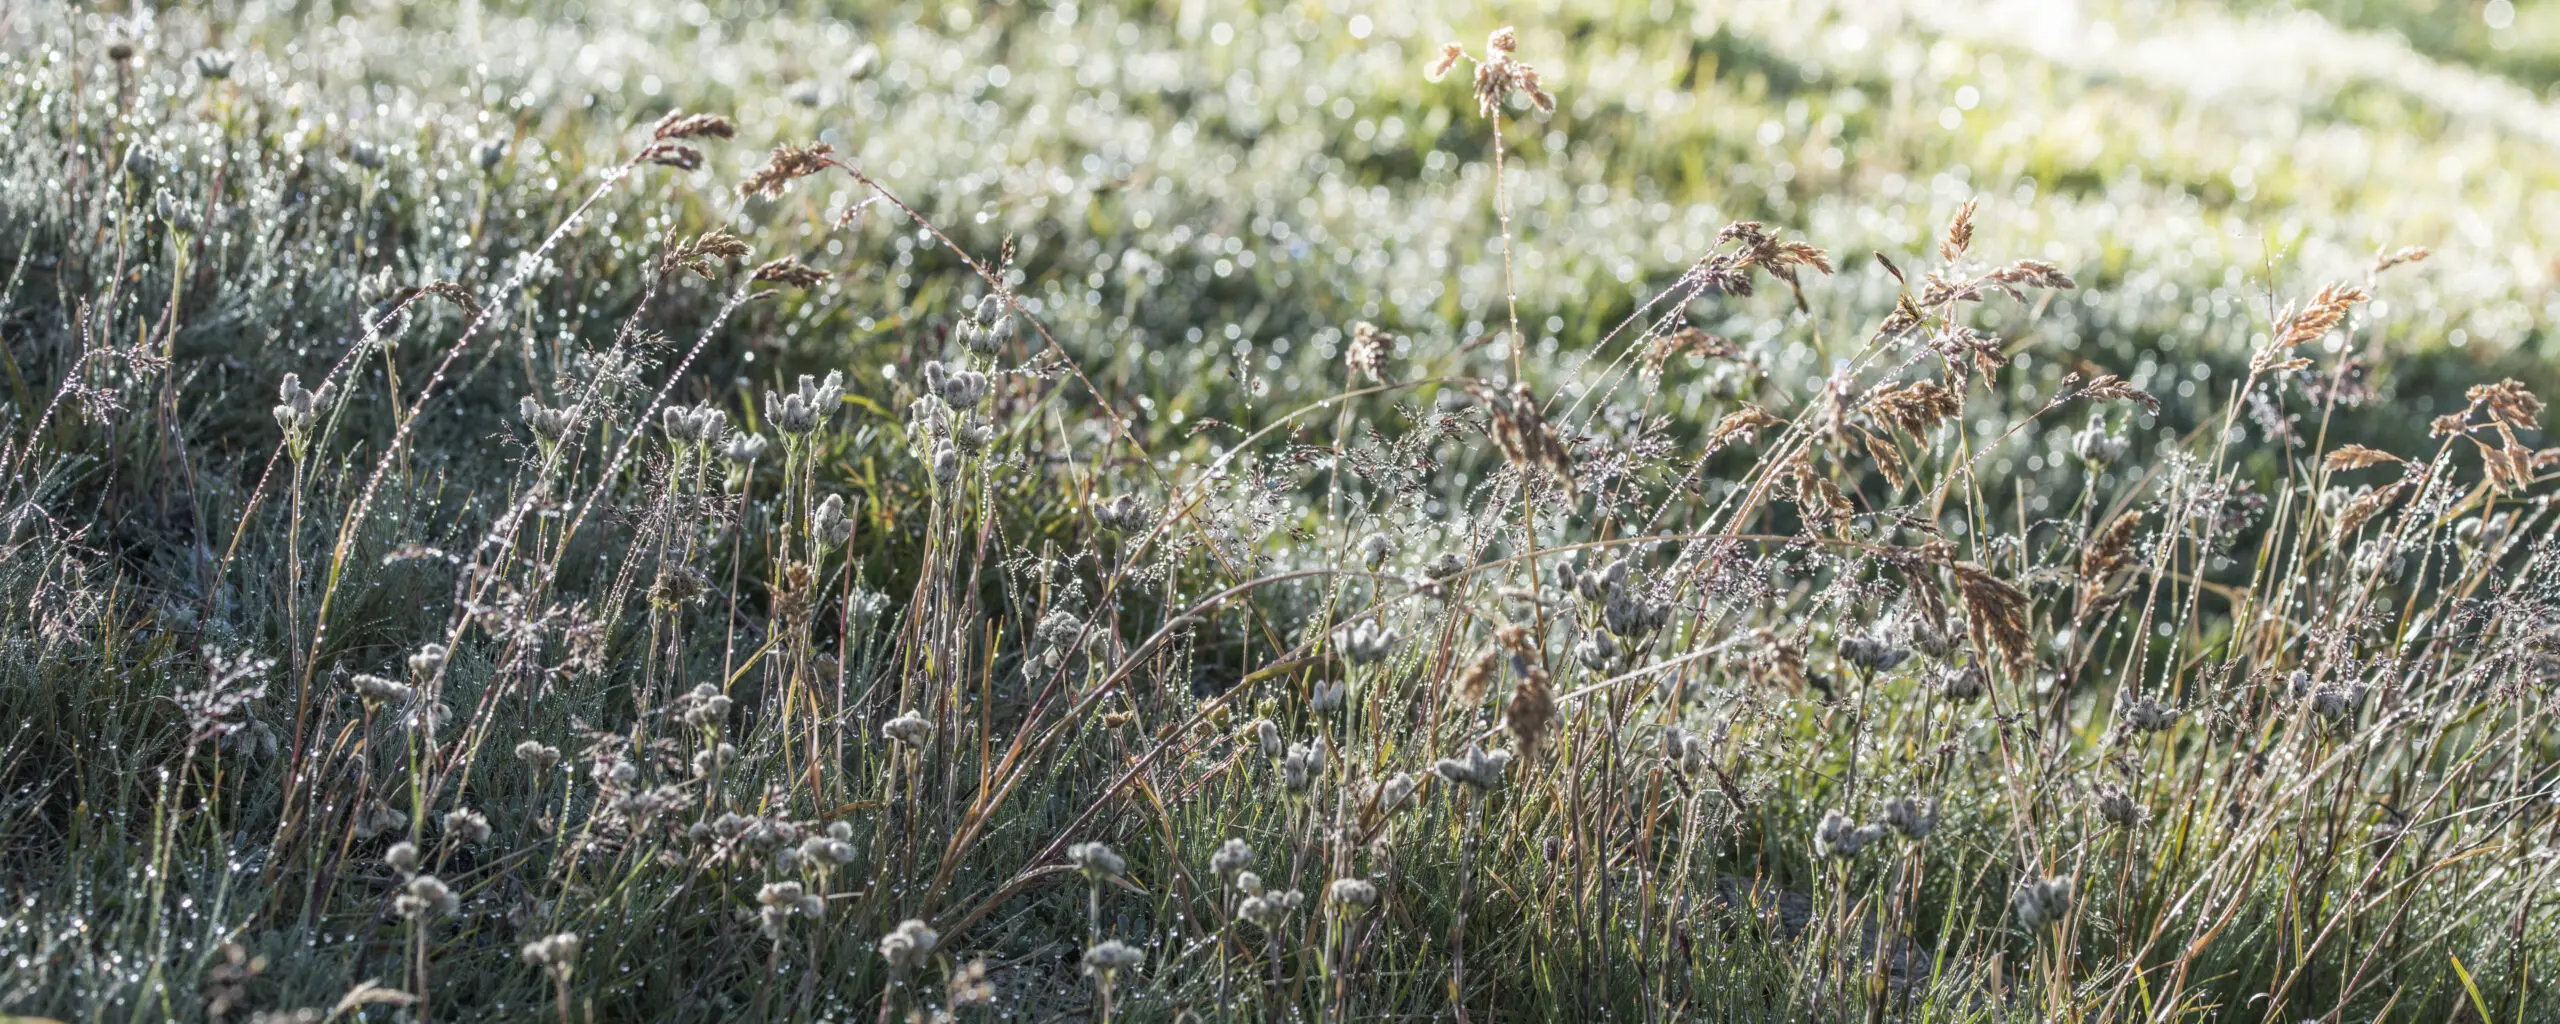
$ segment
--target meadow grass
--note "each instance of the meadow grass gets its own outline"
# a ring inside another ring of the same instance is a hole
[[[1950,11],[1583,4],[1504,26],[1456,3],[1373,12],[1192,2],[731,12],[660,4],[270,5],[117,17],[43,3],[0,16],[1,611],[0,1011],[71,1020],[2210,1020],[2547,1019],[2559,949],[2560,623],[2547,414],[2553,120],[2521,56],[2486,74],[2306,15],[2182,7],[1996,19]],[[2173,55],[2245,46],[2259,63],[2200,82]]]

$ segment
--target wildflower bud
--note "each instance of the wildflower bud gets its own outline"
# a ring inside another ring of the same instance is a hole
[[[2104,469],[2122,457],[2128,446],[2128,440],[2123,434],[2107,432],[2100,422],[2094,419],[2081,430],[2071,436],[2072,451],[2092,470]]]
[[[2101,817],[2110,823],[2124,829],[2132,829],[2140,826],[2147,820],[2148,810],[2140,805],[2129,793],[2118,787],[2110,785],[2099,788],[2095,798],[2095,806]]]
[[[1237,890],[1251,896],[1261,896],[1264,892],[1264,882],[1257,872],[1246,870],[1237,872],[1232,882]]]
[[[1098,525],[1105,529],[1123,533],[1136,533],[1147,528],[1153,520],[1153,513],[1132,495],[1122,494],[1094,508],[1094,514]]]
[[[466,809],[457,809],[446,814],[443,819],[444,831],[454,840],[467,845],[475,845],[487,840],[492,830],[487,818],[477,811]]]
[[[955,447],[950,442],[944,442],[937,447],[932,456],[932,475],[937,485],[947,487],[953,485],[958,479],[960,468],[960,457]]]
[[[1255,861],[1255,852],[1242,838],[1229,838],[1212,857],[1211,864],[1213,871],[1221,877],[1232,881]]]
[[[1321,738],[1311,742],[1291,745],[1284,758],[1282,768],[1284,786],[1292,792],[1304,792],[1311,787],[1323,771],[1329,753]]]
[[[365,140],[356,140],[349,143],[346,154],[349,161],[368,170],[382,170],[387,164],[387,157],[380,148]]]
[[[1960,666],[1948,666],[1941,671],[1938,688],[1950,700],[1967,702],[1982,698],[1988,691],[1987,678],[1980,666],[1968,663]]]
[[[830,494],[812,514],[811,533],[829,547],[839,547],[850,541],[854,531],[854,524],[845,514],[845,503],[841,495]]]
[[[226,51],[211,49],[197,52],[193,58],[194,65],[200,75],[211,82],[227,79],[231,74],[234,67],[234,57]]]
[[[1111,939],[1089,948],[1083,956],[1083,963],[1087,971],[1107,977],[1121,971],[1135,968],[1143,962],[1143,953],[1116,939]]]
[[[452,916],[459,911],[459,899],[448,886],[435,876],[422,874],[411,878],[407,884],[404,896],[398,902],[403,917],[418,918],[430,911],[438,916]]]
[[[1377,805],[1381,813],[1391,812],[1403,806],[1418,786],[1411,774],[1399,772],[1380,783],[1378,790]]]
[[[1575,660],[1585,668],[1596,673],[1606,672],[1620,654],[1619,646],[1609,633],[1594,631],[1576,644],[1572,651]]]
[[[479,170],[485,173],[493,172],[503,161],[510,147],[505,140],[492,139],[483,141],[476,145],[473,152],[473,160]]]
[[[910,710],[892,719],[883,726],[883,738],[919,750],[927,743],[931,730],[930,724],[918,713]]]
[[[1283,891],[1256,894],[1242,902],[1238,909],[1238,916],[1267,931],[1272,931],[1303,903],[1303,895],[1293,890]]]
[[[403,841],[394,844],[385,851],[384,863],[403,875],[414,874],[419,866],[421,855],[419,849],[411,842]]]
[[[1818,824],[1815,835],[1815,848],[1817,856],[1828,859],[1842,859],[1853,857],[1884,834],[1884,827],[1874,825],[1858,826],[1846,815],[1836,808],[1827,811]]]
[[[1388,658],[1399,638],[1395,630],[1383,627],[1374,619],[1363,621],[1340,637],[1339,643],[1343,654],[1354,665],[1370,664]]]
[[[1887,801],[1884,811],[1884,824],[1914,842],[1925,839],[1939,823],[1939,808],[1935,803],[1918,797],[1900,797]]]
[[[1510,26],[1504,26],[1493,31],[1488,38],[1487,49],[1496,55],[1508,55],[1517,51],[1518,40],[1515,28]]]
[[[1380,897],[1376,885],[1365,880],[1352,878],[1341,878],[1332,882],[1327,891],[1329,901],[1339,912],[1354,914],[1376,903]]]
[[[1512,756],[1508,750],[1495,749],[1491,751],[1471,750],[1463,758],[1443,759],[1434,763],[1433,772],[1447,781],[1482,791],[1487,791],[1499,787]]]
[[[558,748],[532,740],[526,740],[518,744],[514,751],[516,757],[531,766],[538,772],[546,771],[560,762],[561,754]]]
[[[762,455],[767,446],[767,439],[761,435],[750,433],[741,433],[730,436],[723,454],[733,464],[743,466],[754,462]]]
[[[351,677],[350,684],[362,698],[375,703],[397,705],[407,703],[414,695],[415,691],[411,687],[382,677],[360,673]]]
[[[570,410],[548,408],[533,396],[529,395],[521,399],[519,405],[519,415],[538,440],[545,442],[557,442],[568,434],[575,422]]]
[[[1284,756],[1283,737],[1277,725],[1269,719],[1258,719],[1255,724],[1254,729],[1260,750],[1266,758],[1275,760]]]
[[[1308,706],[1313,711],[1319,713],[1327,713],[1341,709],[1347,701],[1348,684],[1343,682],[1328,683],[1319,681],[1313,685]]]
[[[990,382],[986,374],[977,371],[959,370],[945,374],[938,389],[940,397],[955,410],[966,410],[974,406],[987,395],[990,389]]]
[[[782,881],[766,884],[759,890],[758,897],[759,903],[769,906],[796,908],[805,893],[805,888],[801,883],[794,881]]]
[[[2031,931],[2039,931],[2062,922],[2069,916],[2073,894],[2073,881],[2068,878],[2045,878],[2027,881],[2012,896],[2012,906],[2020,922]]]
[[[2115,709],[2119,719],[2129,729],[2140,732],[2161,732],[2172,728],[2183,715],[2182,711],[2172,708],[2150,698],[2135,698],[2129,688],[2119,691]]]
[[[1435,59],[1426,66],[1425,75],[1427,81],[1436,83],[1444,79],[1448,73],[1464,55],[1464,50],[1461,44],[1455,42],[1445,43]]]
[[[1361,560],[1364,567],[1371,572],[1379,571],[1393,555],[1395,551],[1395,543],[1385,533],[1372,532],[1361,539],[1359,546]]]
[[[570,975],[580,947],[580,937],[574,932],[560,932],[526,943],[521,948],[521,956],[529,964],[543,969],[564,984]]]
[[[924,965],[938,942],[938,934],[920,919],[905,920],[879,941],[878,950],[894,972],[911,971]]]
[[[449,656],[449,649],[442,644],[430,643],[420,647],[418,651],[408,657],[407,664],[413,674],[424,677],[434,675],[444,664]]]
[[[1068,859],[1092,881],[1098,882],[1106,878],[1117,878],[1126,873],[1126,861],[1099,840],[1072,845],[1068,851]]]
[[[1868,673],[1888,672],[1908,659],[1910,650],[1873,635],[1856,635],[1841,639],[1836,647],[1841,659]]]

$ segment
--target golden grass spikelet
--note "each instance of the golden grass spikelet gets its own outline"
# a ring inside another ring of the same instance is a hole
[[[1744,443],[1752,443],[1758,431],[1764,428],[1784,426],[1788,421],[1756,405],[1748,405],[1721,418],[1711,431],[1706,446],[1709,451],[1719,449],[1728,443],[1738,440]]]
[[[2502,493],[2512,493],[2522,489],[2532,481],[2536,459],[2534,451],[2509,437],[2502,445],[2494,447],[2483,445],[2482,452],[2485,474],[2491,487]]]
[[[791,258],[786,257],[765,263],[754,271],[753,280],[780,284],[793,287],[809,287],[824,282],[830,275],[826,272],[810,267]]]
[[[1426,66],[1425,77],[1427,81],[1436,83],[1443,80],[1465,54],[1462,44],[1450,42],[1445,44],[1432,62]]]
[[[2353,533],[2387,508],[2410,487],[2410,482],[2404,479],[2358,496],[2347,504],[2339,513],[2336,525],[2337,535],[2342,537]]]
[[[2025,592],[1998,577],[1985,567],[1970,562],[1954,562],[1949,565],[1959,594],[1966,604],[1968,626],[1977,645],[1998,650],[2015,663],[2027,657],[2033,642],[2028,622],[2029,598]]]
[[[1648,379],[1658,379],[1667,361],[1681,354],[1691,353],[1710,358],[1729,358],[1738,353],[1737,347],[1727,339],[1707,333],[1693,326],[1685,326],[1680,329],[1652,340],[1641,357],[1643,373]]]
[[[2095,400],[2132,402],[2144,406],[2146,410],[2156,413],[2160,410],[2160,402],[2156,397],[2114,374],[2104,374],[2094,379],[2079,392],[2079,396]]]
[[[833,160],[833,148],[823,142],[804,147],[785,144],[773,148],[768,164],[736,187],[740,196],[771,198],[779,196],[790,182],[820,172]]]
[[[773,589],[773,616],[787,634],[795,634],[807,626],[815,603],[817,578],[814,568],[807,563],[795,561],[786,566],[778,585]]]
[[[1540,413],[1536,399],[1525,384],[1515,384],[1507,396],[1479,386],[1472,389],[1476,397],[1485,404],[1490,414],[1492,434],[1508,459],[1526,475],[1544,474],[1562,486],[1568,496],[1578,496],[1578,486],[1570,453]]]
[[[2431,256],[2431,251],[2423,247],[2404,247],[2395,251],[2387,250],[2379,250],[2369,272],[2378,275],[2400,265],[2417,263],[2425,260]]]
[[[1859,442],[1867,452],[1879,471],[1896,487],[1907,486],[1910,482],[1905,459],[1887,436],[1873,432],[1861,430],[1857,434]]]
[[[1471,659],[1454,680],[1453,689],[1461,701],[1470,707],[1480,705],[1485,698],[1498,667],[1501,655],[1500,648],[1488,646]]]
[[[2331,472],[2358,469],[2386,463],[2406,462],[2400,456],[2358,444],[2346,444],[2328,454],[2323,461],[2324,468]]]
[[[699,170],[705,162],[704,154],[693,147],[671,142],[656,142],[645,149],[641,155],[646,162],[685,171]]]
[[[1514,738],[1517,747],[1524,758],[1533,757],[1554,719],[1555,707],[1553,696],[1548,684],[1548,674],[1542,667],[1532,664],[1514,687],[1504,710],[1504,727]]]
[[[661,273],[689,272],[705,279],[715,277],[720,264],[733,259],[743,259],[752,255],[752,247],[744,241],[723,231],[713,230],[699,235],[690,242],[669,250],[660,262]]]
[[[1979,202],[1978,198],[1968,198],[1951,221],[1941,242],[1939,252],[1942,261],[1951,265],[1961,260],[1969,248],[1973,235],[1973,219]]]
[[[708,113],[685,114],[679,110],[672,110],[655,124],[652,133],[653,139],[662,140],[702,137],[732,139],[736,133],[735,123],[725,117]]]
[[[2493,384],[2476,385],[2466,390],[2466,397],[2474,407],[2486,409],[2492,423],[2514,430],[2536,429],[2546,405],[2519,381],[2508,378]]]
[[[482,309],[481,305],[468,289],[459,283],[448,281],[441,281],[405,289],[394,295],[392,301],[394,307],[404,306],[415,299],[423,297],[437,297],[454,304],[469,318],[478,318]]]
[[[1983,281],[2007,291],[2014,297],[2019,297],[2019,288],[2045,288],[2059,290],[2076,290],[2076,281],[2065,272],[2052,264],[2039,260],[2019,259],[1984,276]]]
[[[1854,507],[1837,485],[1815,469],[1809,456],[1799,456],[1781,470],[1784,484],[1808,530],[1816,533],[1827,532],[1854,511]]]
[[[1345,362],[1352,370],[1374,382],[1382,384],[1391,383],[1383,372],[1391,339],[1384,330],[1364,320],[1353,324],[1350,343],[1345,352]]]
[[[1933,381],[1924,380],[1901,384],[1888,383],[1871,390],[1866,397],[1866,411],[1879,421],[1891,425],[1917,441],[1944,420],[1961,412],[1963,402],[1962,395],[1954,389]]]
[[[1488,41],[1486,58],[1478,62],[1474,82],[1474,92],[1481,116],[1494,117],[1514,92],[1526,92],[1539,111],[1552,113],[1555,99],[1543,89],[1540,74],[1535,68],[1516,59],[1517,34],[1511,27],[1495,30]],[[1452,44],[1443,51],[1443,57],[1425,72],[1436,71],[1443,75],[1454,62],[1448,52],[1457,46]]]
[[[2130,563],[2129,555],[2133,539],[2141,524],[2142,514],[2138,511],[2130,511],[2118,515],[2101,528],[2081,554],[2079,562],[2079,575],[2084,583],[2093,584],[2104,579]]]
[[[2295,348],[2318,339],[2339,325],[2354,306],[2367,300],[2370,296],[2364,290],[2351,286],[2334,284],[2325,287],[2305,305],[2279,316],[2271,343],[2253,359],[2252,372],[2298,369],[2309,364],[2308,360],[2288,357]]]

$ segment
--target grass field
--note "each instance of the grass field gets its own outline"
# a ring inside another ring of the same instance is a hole
[[[2560,7],[2461,2],[1338,3],[222,3],[157,12],[36,0],[0,18],[0,1021],[1281,1020],[2539,1021],[2560,1015],[2560,568],[2544,402],[2560,372]]]

